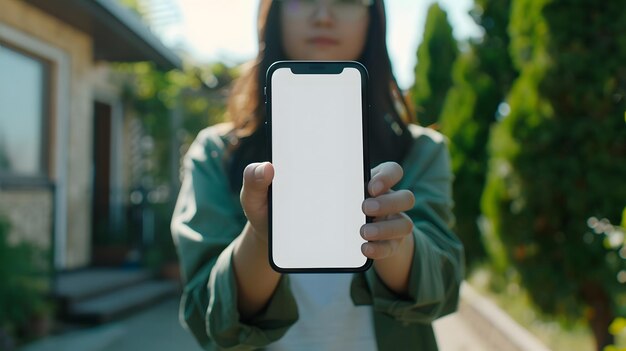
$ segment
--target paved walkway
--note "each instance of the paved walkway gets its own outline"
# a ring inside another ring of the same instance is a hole
[[[135,351],[139,350],[162,351],[201,351],[192,336],[180,326],[177,315],[178,299],[171,299],[122,321],[107,324],[97,327],[50,337],[21,349],[21,351]],[[441,351],[488,351],[493,350],[482,343],[479,337],[457,313],[443,318],[437,322],[435,326]]]
[[[483,342],[483,340],[469,324],[469,321],[465,320],[460,313],[456,313],[444,317],[436,321],[434,326],[440,351],[486,351],[497,350],[491,345]]]
[[[141,350],[160,351],[202,351],[189,333],[183,329],[178,321],[178,298],[173,298],[121,321],[105,324],[101,326],[50,337],[21,349],[20,351],[135,351]]]

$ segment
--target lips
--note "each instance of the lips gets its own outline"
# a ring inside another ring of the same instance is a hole
[[[307,41],[311,44],[323,46],[339,45],[339,41],[335,39],[330,37],[321,36],[317,36],[315,37],[309,38]]]

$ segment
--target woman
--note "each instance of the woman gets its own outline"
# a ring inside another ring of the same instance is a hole
[[[464,268],[462,246],[449,227],[452,221],[451,179],[447,150],[440,134],[408,123],[409,114],[393,76],[385,42],[385,14],[382,0],[261,0],[259,15],[259,53],[254,63],[236,84],[229,103],[230,122],[208,128],[201,132],[185,157],[185,176],[172,222],[172,232],[179,251],[185,285],[181,307],[181,318],[205,349],[334,350],[437,350],[437,345],[431,324],[436,318],[455,311]],[[362,253],[375,261],[372,269],[358,274],[282,275],[272,270],[268,262],[267,231],[267,192],[274,173],[272,165],[264,160],[265,134],[261,126],[264,119],[263,90],[266,70],[272,62],[285,59],[304,60],[358,60],[368,68],[370,76],[370,159],[375,165],[368,188],[371,197],[363,202],[363,212],[376,220],[361,227],[361,234],[368,242],[362,245]]]

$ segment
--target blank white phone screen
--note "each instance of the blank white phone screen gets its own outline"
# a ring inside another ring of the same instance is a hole
[[[357,69],[346,66],[340,74],[294,74],[290,68],[279,68],[272,74],[271,108],[272,161],[275,169],[275,175],[272,185],[272,258],[278,267],[287,269],[356,268],[363,266],[367,260],[361,252],[361,245],[364,241],[360,235],[360,228],[367,220],[361,209],[364,198],[364,176],[361,75]]]

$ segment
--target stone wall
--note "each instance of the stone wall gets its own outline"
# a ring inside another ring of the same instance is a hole
[[[4,191],[0,193],[0,217],[9,221],[11,228],[9,236],[9,243],[15,243],[25,240],[35,244],[39,247],[46,250],[51,248],[53,209],[53,195],[51,191],[47,190],[18,190],[14,191]]]

